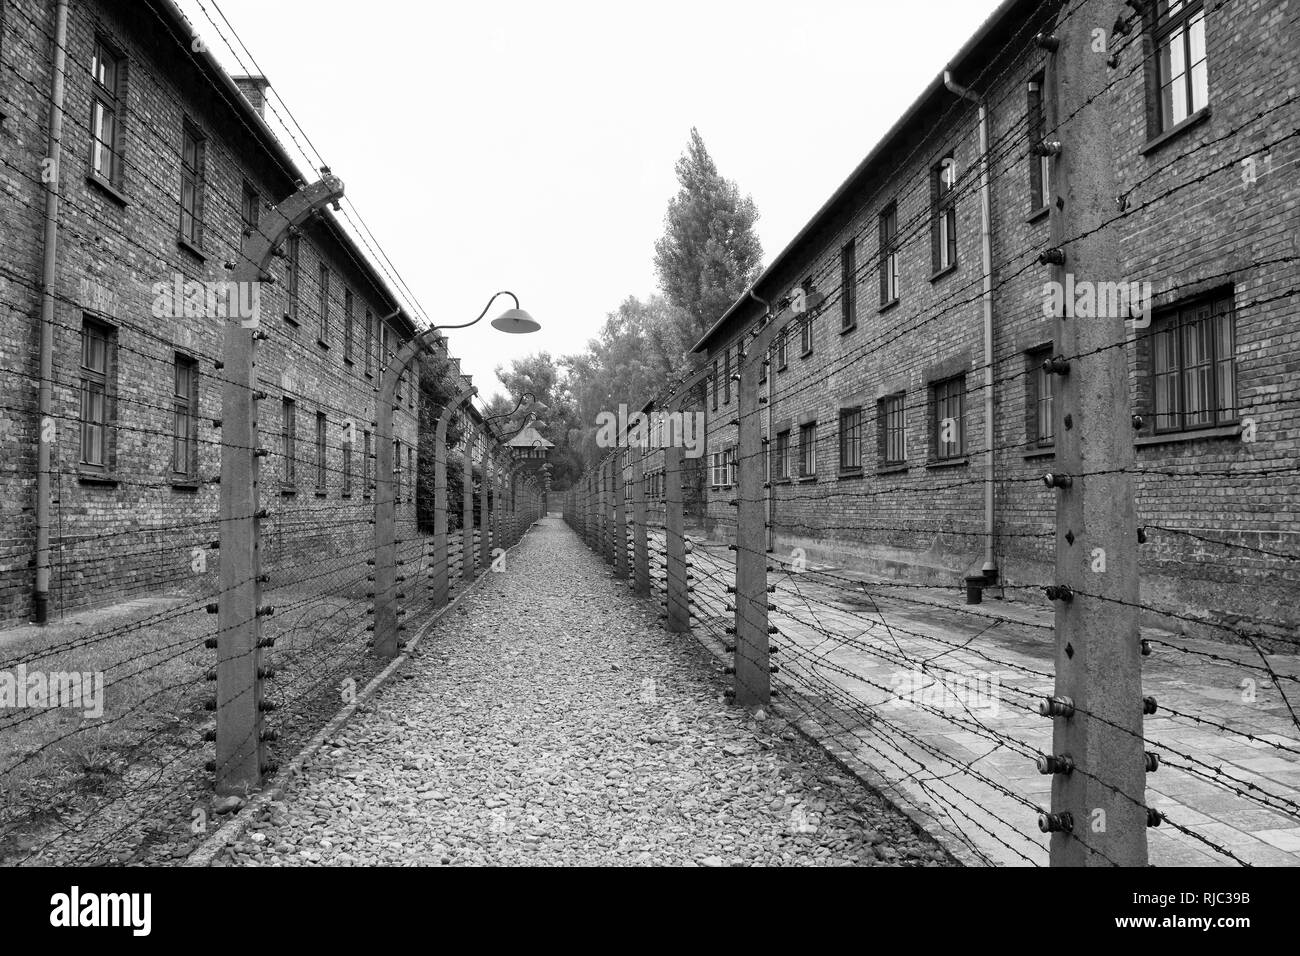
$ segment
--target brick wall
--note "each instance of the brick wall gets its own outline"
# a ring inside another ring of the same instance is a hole
[[[51,612],[110,601],[167,586],[206,594],[215,588],[219,551],[210,551],[205,573],[194,572],[194,550],[216,540],[221,408],[221,321],[154,316],[155,283],[228,279],[226,264],[241,256],[241,203],[245,181],[267,202],[292,194],[294,172],[254,141],[247,116],[209,81],[150,8],[102,4],[73,5],[69,25],[54,360],[57,463],[53,499]],[[364,358],[366,310],[376,323],[395,309],[380,277],[325,217],[306,226],[301,239],[298,321],[285,320],[289,307],[285,259],[272,263],[273,285],[263,293],[258,378],[266,397],[259,405],[259,443],[273,453],[262,460],[263,559],[274,586],[313,581],[363,590],[372,511],[363,476],[363,435],[372,433],[379,366],[378,345],[368,374]],[[3,357],[0,493],[4,563],[0,565],[0,623],[29,616],[33,575],[36,420],[42,203],[40,170],[45,151],[53,3],[7,2],[0,60],[7,117],[0,133],[0,179],[4,220]],[[90,181],[91,66],[96,37],[108,39],[126,65],[123,101],[124,176],[111,190]],[[105,323],[115,339],[115,361],[108,373],[112,424],[106,473],[88,476],[80,456],[81,328],[87,318]],[[195,359],[198,370],[198,482],[178,482],[172,474],[173,376],[177,355]],[[179,243],[182,126],[188,121],[205,137],[202,242],[197,250]],[[404,386],[394,433],[403,445],[399,537],[414,537],[415,382]],[[282,488],[282,402],[287,397],[296,403],[298,471],[295,488]],[[351,494],[343,490],[344,431],[349,421],[356,427]],[[316,483],[316,415],[325,415],[325,482]],[[319,264],[329,268],[328,326],[320,327]],[[345,291],[352,293],[354,323],[351,361],[345,358]],[[405,331],[394,326],[389,343],[394,347]]]

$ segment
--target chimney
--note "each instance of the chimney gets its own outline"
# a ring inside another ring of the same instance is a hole
[[[232,79],[244,96],[254,108],[261,117],[265,118],[265,106],[266,98],[265,93],[269,86],[269,82],[266,77],[258,75],[252,76],[233,76]]]

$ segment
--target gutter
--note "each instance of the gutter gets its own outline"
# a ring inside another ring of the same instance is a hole
[[[58,432],[49,433],[47,426],[52,423],[53,329],[55,317],[55,286],[57,279],[58,224],[60,202],[61,146],[63,127],[68,11],[68,0],[57,0],[54,38],[47,155],[53,175],[46,184],[39,356],[38,429],[38,464],[37,468],[35,580],[33,594],[33,622],[41,626],[48,621],[50,579],[51,478],[53,446]]]
[[[953,81],[951,70],[945,70],[942,77],[944,86],[957,96],[978,104],[982,241],[984,344],[984,384],[983,395],[985,434],[985,479],[984,483],[985,541],[983,571],[987,585],[996,582],[998,570],[994,554],[995,513],[994,492],[993,364],[994,360],[993,333],[993,300],[990,167],[987,105],[983,98]]]

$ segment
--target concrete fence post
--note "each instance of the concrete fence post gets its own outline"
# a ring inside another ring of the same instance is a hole
[[[624,452],[620,449],[616,449],[612,457],[612,469],[613,477],[612,498],[614,510],[613,532],[614,540],[614,575],[616,579],[626,580],[629,575],[629,551],[626,498],[626,486],[624,466]]]
[[[631,449],[632,467],[631,477],[633,500],[633,557],[634,593],[641,597],[648,597],[650,592],[649,556],[648,543],[647,508],[644,465],[646,452],[644,444]]]
[[[1038,822],[1049,833],[1052,866],[1146,866],[1147,858],[1146,776],[1138,605],[1140,601],[1133,471],[1135,460],[1127,349],[1112,347],[1128,337],[1127,314],[1073,318],[1068,300],[1055,323],[1053,369],[1056,452],[1053,473],[1045,477],[1056,498],[1056,582],[1048,596],[1055,602],[1056,664],[1055,697],[1041,707],[1054,721],[1054,756],[1068,756],[1077,770],[1053,774],[1051,814]],[[1049,47],[1045,102],[1051,166],[1050,247],[1041,256],[1059,290],[1072,276],[1075,287],[1124,282],[1122,251],[1109,222],[1121,191],[1112,157],[1122,153],[1114,139],[1115,92],[1105,92],[1114,79],[1106,58],[1093,50],[1092,27],[1126,14],[1120,0],[1095,0],[1088,15],[1061,19]]]
[[[262,605],[262,575],[259,546],[261,518],[260,461],[270,451],[260,445],[258,414],[262,399],[256,344],[267,336],[257,315],[250,320],[230,319],[224,327],[221,442],[221,479],[219,489],[220,597],[216,603],[217,629],[216,699],[212,702],[216,715],[215,789],[220,794],[245,793],[259,784],[267,768],[264,758],[263,646],[260,621],[273,610]],[[245,235],[232,279],[242,287],[252,288],[270,280],[269,266],[278,246],[313,213],[344,195],[343,183],[329,173],[262,214],[262,228]]]
[[[477,389],[472,387],[462,391],[442,410],[436,426],[434,454],[434,526],[433,543],[434,563],[430,572],[433,608],[440,608],[448,604],[450,593],[450,573],[452,558],[448,533],[448,517],[449,507],[446,470],[447,462],[447,433],[451,419],[464,403],[477,394]]]
[[[476,427],[471,423],[467,423],[463,456],[463,468],[464,472],[463,485],[462,520],[461,581],[465,584],[473,580],[475,573],[474,502],[473,454],[476,441]]]
[[[667,599],[667,627],[670,632],[683,633],[690,631],[690,610],[682,485],[682,447],[675,441],[670,441],[664,452],[665,510],[665,580]]]

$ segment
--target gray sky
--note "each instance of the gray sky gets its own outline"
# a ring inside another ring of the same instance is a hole
[[[312,0],[217,0],[255,59],[289,111],[346,185],[349,198],[434,323],[457,324],[476,317],[493,291],[510,288],[544,328],[531,336],[505,336],[486,324],[450,334],[453,348],[486,397],[502,388],[492,372],[497,364],[543,348],[557,355],[579,350],[624,297],[654,292],[653,247],[676,186],[673,168],[693,125],[698,126],[720,170],[758,203],[765,264],[771,261],[996,6],[996,0],[783,0],[664,0],[636,5],[609,2],[459,3],[371,0],[363,4]],[[218,57],[234,74],[242,71],[203,11],[232,39],[211,0],[178,0]]]

